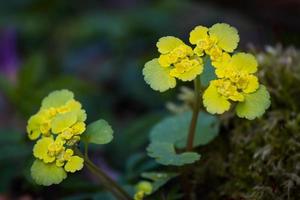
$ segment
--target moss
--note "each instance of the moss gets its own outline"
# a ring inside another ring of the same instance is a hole
[[[244,120],[230,115],[224,116],[221,136],[207,147],[200,149],[203,158],[195,169],[195,191],[197,191],[197,195],[203,199],[244,199],[255,200],[284,199],[296,200],[300,199],[300,152],[300,52],[293,48],[282,49],[279,45],[278,47],[267,47],[265,51],[261,52],[254,51],[258,57],[261,67],[259,75],[262,81],[268,88],[271,94],[272,102],[272,106],[262,118],[251,121]]]

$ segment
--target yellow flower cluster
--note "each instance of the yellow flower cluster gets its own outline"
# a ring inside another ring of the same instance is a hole
[[[190,33],[189,42],[196,47],[193,48],[187,45],[179,39],[172,36],[162,37],[157,43],[157,47],[160,54],[159,59],[154,59],[146,63],[143,72],[145,81],[149,84],[152,89],[162,92],[175,87],[177,78],[183,81],[191,81],[203,72],[203,61],[202,57],[207,56],[209,57],[212,65],[215,69],[217,79],[211,81],[209,86],[204,93],[203,98],[203,102],[208,112],[221,114],[230,109],[231,102],[237,102],[236,112],[239,117],[244,117],[248,119],[253,119],[263,114],[266,109],[270,106],[269,94],[265,87],[259,84],[258,79],[254,74],[257,70],[257,62],[254,56],[246,53],[242,53],[230,54],[238,47],[239,38],[238,31],[233,27],[224,23],[218,23],[209,28],[202,26],[195,27]]]
[[[196,55],[191,47],[187,45],[181,40],[175,37],[171,36],[167,36],[159,39],[156,45],[160,54],[159,58],[154,59],[146,63],[143,72],[146,82],[154,89],[162,92],[167,90],[176,86],[176,78],[183,81],[190,81],[196,78],[196,76],[202,73],[203,69],[203,59]]]
[[[79,102],[74,99],[73,93],[67,90],[61,90],[59,91],[55,91],[49,94],[43,101],[39,111],[29,119],[27,129],[28,137],[32,140],[37,140],[37,141],[33,149],[33,154],[36,159],[32,167],[31,172],[32,176],[37,183],[43,185],[48,185],[61,182],[67,176],[65,172],[74,172],[82,169],[84,160],[81,157],[74,155],[73,148],[76,143],[80,140],[80,135],[85,131],[86,127],[84,122],[86,119],[86,114]],[[41,171],[52,172],[50,173],[37,173],[37,171]],[[53,175],[54,172],[57,176]],[[47,171],[46,169],[52,169]]]
[[[217,80],[213,80],[205,92],[203,97],[204,99],[204,104],[209,112],[214,113],[222,113],[230,108],[229,100],[239,102],[245,101],[245,94],[249,94],[255,92],[259,87],[259,83],[257,77],[253,75],[257,70],[257,63],[255,57],[250,54],[242,53],[238,53],[230,57],[230,56],[222,63],[223,65],[216,67],[215,71],[218,78]]]
[[[237,53],[232,55],[228,54],[233,51],[237,46],[239,39],[237,30],[225,24],[217,24],[208,29],[208,28],[201,26],[196,27],[190,34],[190,42],[196,45],[194,50],[198,55],[202,55],[205,53],[210,57],[212,65],[215,67],[215,72],[217,79],[210,81],[210,84],[203,94],[203,103],[207,110],[209,112],[213,114],[221,114],[230,109],[231,102],[237,102],[236,112],[239,117],[244,117],[248,119],[253,119],[263,114],[264,112],[270,105],[269,94],[264,86],[259,84],[258,78],[254,74],[257,70],[258,64],[254,56],[248,53]]]
[[[190,32],[190,43],[196,45],[194,49],[186,44],[178,38],[172,36],[168,36],[160,38],[156,45],[160,54],[159,58],[154,59],[146,63],[143,72],[145,80],[151,87],[151,88],[162,92],[167,90],[176,86],[176,78],[185,81],[190,81],[194,79],[203,72],[203,61],[202,57],[206,54],[209,55],[213,62],[220,62],[224,57],[228,56],[227,52],[231,52],[236,48],[239,38],[236,29],[226,24],[216,24],[209,29],[200,25]]]
[[[236,48],[239,41],[239,36],[237,30],[229,25],[224,23],[218,23],[209,28],[202,26],[198,26],[193,29],[190,34],[190,38],[189,39],[190,43],[196,45],[194,52],[199,56],[203,56],[204,53],[210,56],[212,62],[216,62],[221,61],[225,58],[228,57],[228,53],[233,52]]]
[[[168,74],[172,77],[175,77],[181,80],[185,81],[189,81],[194,79],[197,75],[201,73],[203,69],[202,64],[202,60],[194,54],[192,48],[185,44],[179,39],[175,37],[170,36],[164,37],[159,40],[157,44],[158,50],[161,54],[158,59],[158,63],[163,67],[170,68],[170,73]]]

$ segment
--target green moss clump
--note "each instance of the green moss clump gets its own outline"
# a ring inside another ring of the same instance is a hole
[[[219,138],[206,147],[200,150],[203,158],[195,169],[195,182],[194,186],[198,196],[202,199],[219,199],[280,200],[300,200],[300,112],[300,51],[293,48],[282,49],[279,45],[276,47],[267,47],[265,51],[261,52],[253,51],[257,56],[260,63],[260,70],[259,75],[262,81],[267,87],[271,94],[272,105],[262,118],[251,121],[240,119],[229,114],[224,117],[222,130]]]

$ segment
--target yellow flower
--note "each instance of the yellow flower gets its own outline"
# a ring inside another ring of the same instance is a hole
[[[231,102],[237,102],[237,115],[240,117],[244,117],[248,119],[253,119],[263,114],[270,104],[269,95],[267,91],[264,86],[259,84],[258,79],[254,74],[257,70],[257,62],[254,56],[250,54],[243,53],[239,53],[229,57],[224,58],[223,67],[221,61],[216,65],[216,69],[215,71],[218,78],[217,80],[212,80],[209,86],[206,90],[203,95],[203,103],[207,110],[209,112],[213,114],[221,114],[230,109]],[[255,96],[255,101],[249,102],[249,99],[254,99]],[[255,107],[255,109],[249,109],[249,107]]]
[[[136,187],[136,192],[134,196],[134,200],[143,200],[146,195],[150,195],[152,193],[153,189],[153,187],[151,183],[147,181],[142,181],[138,183]]]
[[[69,159],[64,167],[65,171],[69,172],[73,172],[72,173],[76,171],[81,170],[83,167],[83,159],[81,157],[77,156],[71,156],[73,157],[69,157],[71,158]]]
[[[75,135],[79,135],[83,133],[86,129],[86,124],[83,122],[78,122],[72,126],[72,133]]]
[[[74,172],[83,168],[83,159],[75,155],[72,149],[74,145],[80,141],[80,135],[85,131],[86,127],[85,122],[86,118],[86,114],[79,102],[74,99],[73,93],[67,90],[61,90],[59,91],[55,91],[49,94],[43,101],[39,111],[29,119],[27,127],[28,137],[32,140],[37,140],[37,141],[33,149],[33,154],[36,160],[32,166],[31,174],[33,178],[38,184],[47,185],[56,184],[62,181],[67,176],[67,172]],[[55,178],[51,177],[53,172],[56,173]],[[39,170],[44,173],[36,172]]]
[[[204,55],[204,52],[209,55],[212,61],[218,61],[227,52],[232,53],[237,46],[239,41],[239,36],[237,30],[229,25],[224,23],[218,23],[209,28],[202,26],[198,26],[193,29],[190,33],[190,37],[189,39],[190,43],[196,45],[194,52],[199,56]]]
[[[54,139],[51,137],[44,137],[37,141],[37,142],[34,146],[33,151],[33,155],[37,158],[41,160],[46,163],[49,163],[55,161],[55,155],[51,155],[48,151],[48,146],[53,143],[54,143]]]
[[[28,137],[32,140],[34,140],[40,137],[41,133],[42,134],[45,136],[49,136],[51,127],[50,124],[51,115],[46,111],[45,110],[41,110],[36,114],[29,118],[31,119],[28,120],[27,129]]]
[[[175,37],[170,36],[160,38],[156,45],[160,54],[159,58],[150,61],[146,63],[144,68],[143,73],[145,80],[150,86],[153,89],[162,92],[167,90],[176,86],[176,78],[185,81],[190,81],[196,78],[196,76],[202,73],[203,69],[203,64],[202,59],[197,56],[193,51],[192,48],[187,45],[179,39]]]
[[[134,200],[143,200],[145,195],[146,194],[142,191],[137,191],[134,195]]]

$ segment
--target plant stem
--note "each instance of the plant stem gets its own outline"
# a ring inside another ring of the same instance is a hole
[[[198,75],[194,80],[194,93],[193,112],[192,118],[191,120],[189,129],[187,142],[186,145],[186,151],[192,151],[193,147],[194,140],[196,128],[198,117],[199,112],[200,108],[200,78]],[[190,200],[191,198],[191,193],[192,189],[189,180],[189,176],[188,178],[190,167],[188,166],[184,167],[183,166],[182,178],[181,180],[184,193],[185,193],[184,199],[186,200]]]
[[[189,129],[188,137],[186,147],[186,151],[190,151],[193,149],[193,145],[195,134],[198,117],[199,112],[200,108],[200,78],[198,75],[194,80],[194,94],[195,98],[193,104],[193,113],[192,118]]]
[[[130,200],[132,199],[129,194],[125,191],[101,169],[97,166],[88,158],[87,153],[84,157],[83,154],[77,149],[75,149],[76,154],[84,158],[84,161],[86,166],[89,170],[90,172],[96,176],[106,189],[110,191],[117,199],[122,200]]]

